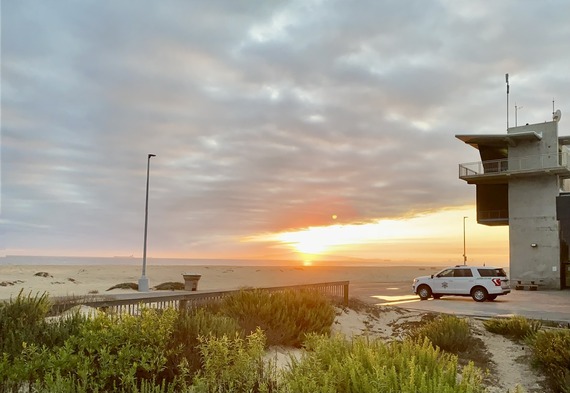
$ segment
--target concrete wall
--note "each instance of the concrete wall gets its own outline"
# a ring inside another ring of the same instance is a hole
[[[559,194],[560,182],[557,176],[545,173],[536,176],[522,177],[512,177],[509,181],[509,231],[510,253],[510,276],[513,281],[519,280],[533,280],[541,283],[548,288],[560,289],[560,247],[559,224],[556,218],[556,198]],[[509,147],[509,169],[514,161],[522,157],[550,154],[558,158],[558,148],[557,122],[544,123],[508,129],[508,133],[527,131],[534,131],[542,134],[542,140],[521,142],[516,146]]]
[[[544,123],[534,124],[525,126],[509,128],[507,133],[509,134],[532,131],[542,135],[542,139],[539,141],[527,141],[521,142],[514,146],[509,147],[508,155],[509,159],[509,169],[514,159],[518,160],[524,157],[535,157],[547,154],[551,154],[555,165],[558,159],[558,132],[557,127],[558,123],[554,122],[546,122]],[[538,165],[538,160],[534,162]],[[532,162],[530,161],[525,164],[529,164]]]
[[[510,276],[512,280],[532,280],[543,283],[545,287],[560,289],[560,251],[559,226],[556,216],[555,198],[558,194],[558,181],[555,176],[539,177],[512,179],[509,184],[509,232],[510,254]],[[536,243],[536,247],[531,246]]]

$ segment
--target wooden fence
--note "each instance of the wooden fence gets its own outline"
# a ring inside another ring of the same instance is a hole
[[[82,302],[83,305],[96,308],[109,313],[139,315],[141,308],[155,308],[159,309],[174,308],[178,309],[199,307],[208,304],[219,301],[223,298],[244,290],[260,290],[272,292],[276,292],[290,290],[313,290],[323,294],[336,302],[341,303],[346,306],[348,305],[349,287],[349,281],[340,281],[336,282],[331,282],[312,284],[274,287],[245,289],[225,291],[209,292],[197,292],[179,293],[171,295],[165,295],[141,297],[126,299],[105,300],[99,301]]]

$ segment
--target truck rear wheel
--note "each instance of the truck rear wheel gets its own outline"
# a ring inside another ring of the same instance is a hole
[[[488,295],[488,294],[487,290],[483,287],[477,286],[479,287],[474,287],[471,291],[471,295],[474,300],[478,302],[483,302],[487,299]]]

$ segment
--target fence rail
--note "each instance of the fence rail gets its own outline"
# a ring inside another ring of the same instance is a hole
[[[174,308],[178,309],[191,308],[195,308],[219,301],[228,296],[243,291],[259,290],[273,292],[279,292],[289,290],[314,290],[328,297],[337,302],[348,305],[349,281],[338,281],[312,284],[259,288],[252,288],[236,290],[209,292],[196,292],[170,295],[121,299],[81,302],[83,305],[99,309],[109,313],[121,315],[124,314],[139,315],[142,308],[154,308],[159,309]]]
[[[511,173],[558,168],[564,168],[568,169],[570,163],[568,152],[547,154],[519,157],[514,157],[502,159],[474,162],[459,164],[459,177],[462,178],[473,176],[488,175],[493,175],[507,173]]]

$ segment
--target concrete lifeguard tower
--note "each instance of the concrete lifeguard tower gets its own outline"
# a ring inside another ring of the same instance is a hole
[[[506,134],[455,135],[457,138],[479,150],[481,162],[459,164],[459,178],[476,186],[477,223],[485,225],[509,225],[510,269],[511,283],[532,283],[539,287],[554,289],[570,288],[570,264],[568,246],[570,242],[570,170],[570,137],[558,137],[558,126],[561,115],[559,110],[553,114],[553,121],[508,128]]]

